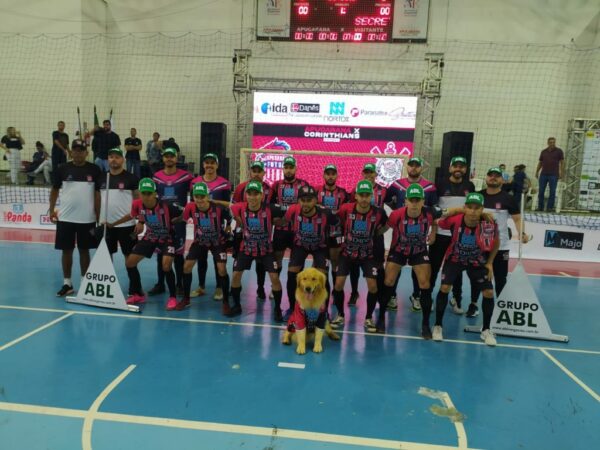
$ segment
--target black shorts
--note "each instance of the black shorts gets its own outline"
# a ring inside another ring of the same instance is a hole
[[[338,265],[336,269],[336,276],[348,276],[354,266],[362,269],[363,276],[366,278],[377,278],[378,273],[382,268],[381,263],[372,258],[370,259],[353,259],[341,254],[338,260]]]
[[[95,236],[96,223],[78,223],[58,221],[56,226],[55,243],[55,249],[62,250],[70,250],[74,249],[76,244],[78,249],[84,250],[97,248],[98,242]]]
[[[275,229],[273,236],[273,250],[276,252],[282,252],[289,248],[290,250],[293,246],[293,241],[294,233],[291,231],[283,230],[279,230]]]
[[[385,250],[384,235],[376,235],[373,240],[373,253],[374,259],[382,264],[385,260]]]
[[[133,247],[137,241],[137,236],[134,236],[134,226],[128,226],[124,227],[107,228],[106,236],[105,239],[110,253],[113,254],[117,252],[119,243],[122,252],[125,256],[131,253]]]
[[[174,257],[176,253],[176,249],[172,241],[168,242],[150,241],[142,239],[135,244],[131,252],[132,254],[141,255],[147,258],[151,258],[156,250],[164,256]]]
[[[292,248],[289,262],[288,267],[293,267],[295,266],[304,267],[305,261],[310,253],[313,257],[313,263],[312,267],[323,270],[327,271],[328,267],[328,252],[327,248],[323,248],[312,251],[307,250],[302,247],[296,247],[296,246]]]
[[[250,270],[252,263],[252,261],[256,261],[257,264],[261,263],[266,271],[270,273],[277,273],[278,264],[273,254],[271,253],[261,256],[254,256],[248,255],[240,251],[237,256],[234,260],[233,267],[233,271],[241,271]]]
[[[442,271],[441,284],[449,285],[453,285],[455,280],[460,277],[462,277],[462,273],[465,269],[470,280],[472,288],[476,288],[481,291],[487,289],[493,289],[493,285],[491,281],[487,279],[488,271],[485,267],[481,266],[479,267],[467,266],[460,264],[445,261]]]
[[[331,249],[338,248],[340,248],[344,238],[340,235],[335,235],[337,236],[330,236],[327,241],[327,247]]]
[[[427,251],[407,255],[399,252],[394,251],[390,251],[387,258],[387,262],[391,262],[403,266],[407,264],[411,266],[426,264],[430,264],[429,256]]]
[[[206,260],[208,255],[209,250],[212,254],[215,263],[227,263],[227,251],[225,245],[221,245],[208,247],[200,245],[196,242],[193,242],[187,255],[185,260]]]

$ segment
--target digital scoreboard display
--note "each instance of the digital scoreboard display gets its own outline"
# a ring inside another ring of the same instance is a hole
[[[392,42],[393,15],[393,0],[388,0],[292,0],[290,23],[290,41],[342,42]]]

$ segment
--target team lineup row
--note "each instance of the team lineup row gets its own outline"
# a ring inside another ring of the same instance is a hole
[[[109,152],[110,186],[85,158],[87,150],[73,143],[73,161],[60,166],[51,194],[50,208],[52,220],[57,222],[56,248],[62,250],[65,282],[58,295],[65,295],[71,290],[69,260],[77,241],[82,272],[86,269],[85,252],[96,243],[90,233],[99,218],[108,225],[106,240],[111,252],[116,252],[118,241],[124,254],[130,283],[128,303],[142,303],[146,300],[137,266],[140,261],[157,253],[159,281],[147,294],[163,293],[165,280],[169,291],[167,310],[182,310],[190,305],[190,297],[204,292],[208,251],[212,254],[224,315],[232,317],[241,314],[242,274],[255,262],[258,283],[257,298],[265,300],[264,281],[267,272],[271,281],[275,321],[288,320],[289,327],[314,327],[320,315],[327,314],[329,294],[324,311],[304,311],[296,302],[297,275],[303,268],[308,255],[312,255],[312,266],[327,275],[331,266],[332,287],[327,277],[327,293],[331,292],[338,315],[331,321],[332,327],[344,327],[344,287],[348,276],[356,283],[361,269],[368,287],[367,306],[364,324],[366,331],[385,333],[385,311],[396,309],[395,292],[401,268],[407,264],[412,266],[414,293],[410,296],[413,309],[422,311],[421,335],[426,339],[442,340],[442,322],[450,290],[454,291],[453,312],[461,313],[461,282],[464,270],[470,278],[472,290],[468,316],[478,315],[477,298],[482,294],[483,323],[481,337],[489,345],[495,345],[495,338],[489,329],[494,303],[494,277],[497,294],[503,289],[508,269],[508,216],[513,216],[519,236],[526,240],[520,229],[520,219],[514,198],[502,190],[502,171],[495,167],[488,171],[485,190],[479,194],[465,177],[467,162],[463,157],[452,158],[449,177],[435,185],[421,176],[423,161],[415,157],[408,161],[408,176],[397,181],[387,188],[376,183],[375,165],[365,164],[362,179],[351,194],[337,185],[337,168],[333,165],[325,166],[323,174],[324,184],[316,188],[297,178],[295,158],[288,156],[283,161],[283,178],[272,185],[265,183],[263,162],[255,161],[250,168],[250,180],[239,184],[232,196],[229,182],[216,174],[219,158],[211,153],[203,156],[204,174],[198,177],[176,168],[176,151],[168,148],[163,151],[164,169],[134,185],[137,179],[123,170],[123,153],[118,147]],[[290,249],[286,286],[289,308],[285,314],[281,308],[283,289],[280,277],[285,249]],[[435,325],[431,331],[432,289],[443,262],[441,286],[436,298]],[[185,230],[187,222],[193,222],[194,230],[192,244],[184,259]],[[193,266],[198,262],[199,288],[191,292]],[[392,229],[392,243],[386,259],[383,233]],[[230,280],[226,268],[228,249],[233,253],[233,272]],[[58,191],[62,188],[60,212],[55,210]],[[88,189],[87,209],[80,198],[85,196],[82,189]],[[356,303],[356,289],[354,285],[349,304]],[[372,319],[378,303],[380,307],[377,322]],[[382,206],[386,204],[394,209],[389,216]],[[100,202],[107,194],[110,202]],[[186,202],[191,190],[192,202]],[[105,212],[99,206],[108,203]],[[291,323],[302,317],[301,324]],[[495,213],[484,212],[484,207]]]

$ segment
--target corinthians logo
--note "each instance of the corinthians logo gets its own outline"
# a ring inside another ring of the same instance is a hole
[[[383,158],[377,158],[376,163],[376,167],[378,176],[376,181],[387,186],[396,180],[401,178],[403,166],[403,159]],[[391,155],[401,155],[410,156],[410,151],[407,147],[398,150],[393,142],[388,142],[385,149],[383,151],[377,146],[373,147],[369,152],[374,155],[380,154]]]

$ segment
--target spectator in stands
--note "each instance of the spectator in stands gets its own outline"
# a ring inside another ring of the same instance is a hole
[[[52,165],[50,157],[43,144],[39,140],[36,143],[36,151],[33,155],[33,160],[28,169],[27,175],[28,179],[27,184],[32,186],[34,183],[35,177],[38,173],[43,172],[45,184],[49,185],[51,182],[50,178],[50,174],[52,170]]]
[[[510,182],[512,192],[515,197],[518,207],[520,211],[521,194],[527,194],[530,188],[531,184],[530,180],[525,171],[526,167],[524,164],[519,164],[514,167],[514,174]]]
[[[538,211],[544,211],[545,189],[549,185],[550,191],[546,211],[553,212],[554,208],[556,188],[559,180],[563,178],[564,172],[564,155],[563,150],[555,146],[556,140],[554,137],[549,137],[547,142],[548,147],[541,151],[535,175],[539,180],[538,205]]]
[[[64,132],[65,126],[65,121],[59,121],[57,125],[57,129],[52,134],[52,141],[53,143],[51,151],[51,162],[53,170],[55,170],[61,164],[65,163],[70,156],[69,147],[69,138],[68,134]]]
[[[20,152],[22,149],[25,142],[20,133],[20,132],[13,127],[8,127],[6,134],[0,139],[0,147],[5,150],[5,158],[9,163],[11,183],[14,184],[18,184],[18,174],[21,168],[21,156]]]
[[[500,164],[499,167],[502,172],[502,179],[504,184],[508,183],[509,181],[510,175],[507,173],[505,164]]]
[[[95,127],[93,131],[94,141],[93,147],[94,151],[95,164],[102,169],[103,173],[109,171],[108,158],[108,151],[113,148],[119,147],[121,144],[120,136],[111,130],[111,124],[110,120],[103,120],[103,128]]]
[[[164,149],[169,148],[173,148],[176,150],[178,158],[180,157],[181,151],[179,145],[175,142],[175,138],[171,137],[167,140],[161,141],[161,150]]]
[[[126,163],[126,168],[127,172],[134,174],[139,180],[140,175],[141,161],[140,152],[142,148],[142,143],[140,139],[136,137],[137,131],[135,128],[131,128],[130,133],[130,137],[125,139]]]
[[[159,132],[154,132],[152,136],[152,140],[148,141],[146,145],[146,153],[147,159],[150,169],[153,174],[162,168],[162,160],[161,153],[162,141],[159,140],[160,136]]]

